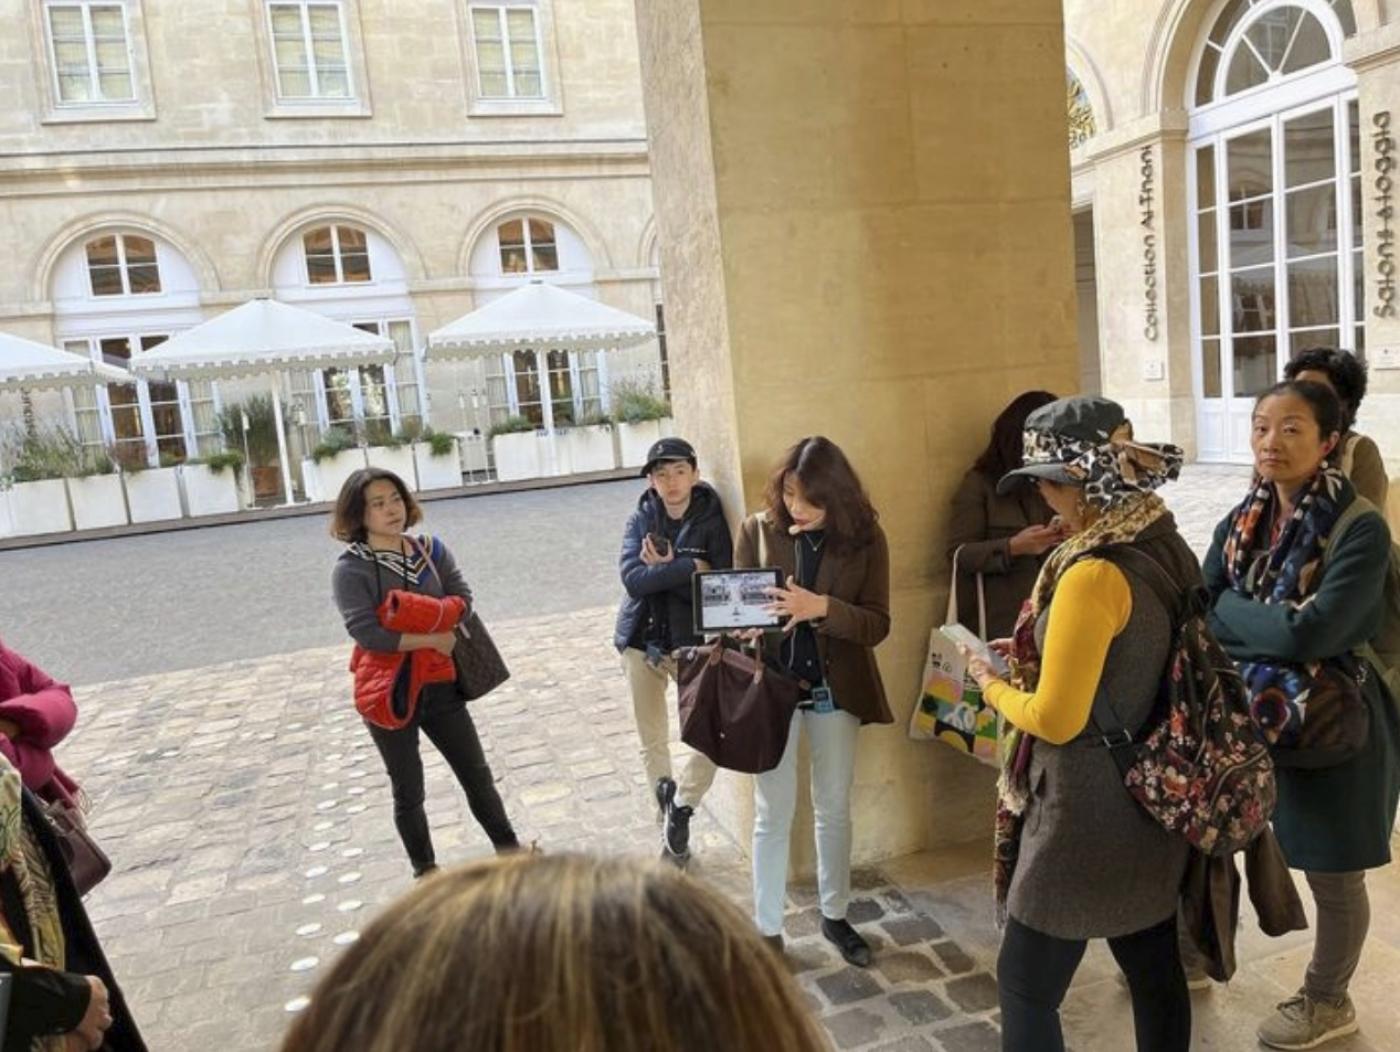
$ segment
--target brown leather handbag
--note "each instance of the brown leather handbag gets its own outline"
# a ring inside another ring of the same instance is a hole
[[[482,620],[469,600],[469,611],[466,617],[455,626],[453,656],[458,690],[467,701],[477,700],[510,679],[509,669]],[[430,551],[419,544],[415,538],[409,537],[410,543],[419,551],[438,584],[440,590],[449,595]]]
[[[676,654],[682,741],[708,757],[719,767],[743,773],[760,774],[777,766],[786,748],[791,721],[801,695],[800,682],[764,664],[760,656],[744,651],[737,643],[723,638],[714,643],[685,648]]]
[[[110,859],[89,833],[81,806],[62,800],[40,800],[41,807],[52,829],[79,895],[84,896],[111,873],[112,865]]]

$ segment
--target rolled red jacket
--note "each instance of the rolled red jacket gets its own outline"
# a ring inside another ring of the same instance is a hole
[[[352,650],[350,668],[354,677],[354,696],[357,710],[369,722],[388,729],[400,729],[412,720],[424,684],[454,682],[456,675],[453,659],[430,648],[389,653],[365,650],[357,645]],[[441,598],[395,589],[388,594],[377,611],[381,624],[391,631],[414,634],[434,634],[452,631],[466,613],[466,602],[456,595]]]

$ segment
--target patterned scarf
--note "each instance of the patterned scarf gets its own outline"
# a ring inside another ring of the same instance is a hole
[[[1347,484],[1340,470],[1324,464],[1297,501],[1293,511],[1272,539],[1262,531],[1269,531],[1275,517],[1277,495],[1275,486],[1256,476],[1247,498],[1231,513],[1229,531],[1221,554],[1231,588],[1243,596],[1267,604],[1288,604],[1300,608],[1310,602],[1321,580],[1324,547],[1338,518]],[[1253,718],[1271,743],[1289,728],[1296,729],[1301,723],[1302,708],[1322,663],[1299,664],[1261,661],[1240,663],[1241,674],[1249,691]]]
[[[1012,685],[1021,692],[1034,693],[1039,682],[1041,656],[1036,637],[1036,625],[1051,603],[1059,578],[1072,564],[1103,546],[1133,542],[1170,513],[1159,496],[1150,492],[1118,490],[1121,495],[1089,526],[1060,545],[1043,565],[1031,595],[1023,607],[1013,632],[1013,652],[1010,659]],[[1020,839],[1030,793],[1029,770],[1035,737],[1008,724],[1009,732],[1001,739],[1001,765],[994,835],[994,880],[998,924],[1005,923],[1007,899],[1019,852]]]
[[[24,822],[22,807],[22,782],[18,771],[0,754],[0,872],[12,873],[19,888],[33,942],[31,947],[23,947],[6,918],[0,915],[0,953],[12,964],[19,964],[23,956],[48,967],[62,969],[66,959],[66,948],[53,879],[47,860]],[[37,1038],[31,1052],[57,1052],[65,1046],[61,1037]]]

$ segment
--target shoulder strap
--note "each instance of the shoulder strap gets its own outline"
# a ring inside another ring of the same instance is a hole
[[[1352,502],[1338,515],[1323,545],[1323,564],[1326,565],[1333,545],[1340,539],[1357,519],[1369,512],[1380,514],[1379,509],[1359,493],[1355,493]]]
[[[1149,587],[1167,611],[1174,626],[1179,625],[1189,612],[1188,599],[1179,585],[1157,559],[1138,548],[1125,544],[1117,544],[1098,549],[1089,556],[1098,555],[1122,569],[1132,572]]]
[[[438,585],[440,591],[446,594],[445,586],[437,568],[434,554],[438,542],[436,537],[429,537],[426,547],[421,537],[406,534],[410,544],[422,557]]]
[[[1339,466],[1340,471],[1350,479],[1354,467],[1356,450],[1361,437],[1360,433],[1351,433],[1344,441]]]

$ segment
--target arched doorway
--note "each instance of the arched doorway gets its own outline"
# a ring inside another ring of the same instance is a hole
[[[1363,353],[1358,105],[1355,74],[1341,62],[1342,42],[1356,29],[1349,0],[1231,0],[1221,6],[1198,50],[1191,92],[1188,154],[1190,206],[1191,298],[1200,459],[1211,461],[1248,461],[1252,399],[1278,380],[1291,355],[1323,345]]]

